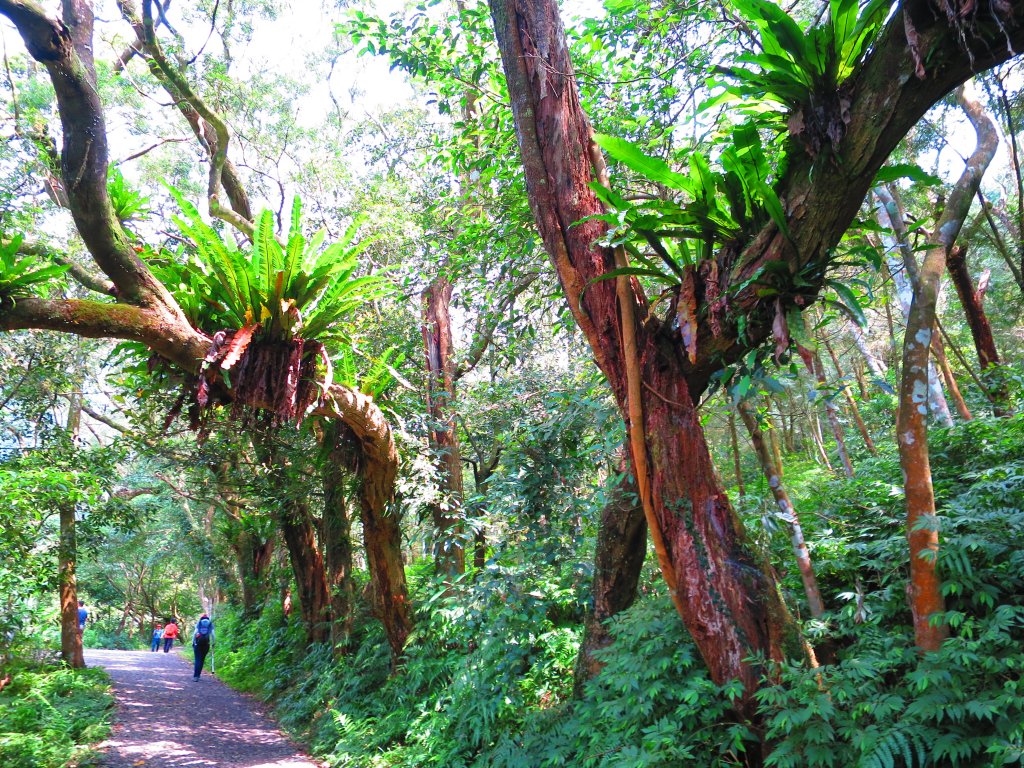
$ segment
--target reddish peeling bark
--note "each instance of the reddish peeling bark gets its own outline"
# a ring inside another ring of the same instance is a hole
[[[579,104],[567,51],[556,7],[548,3],[491,3],[510,92],[532,210],[575,317],[584,331],[625,415],[641,413],[642,424],[631,418],[631,434],[643,433],[639,455],[631,439],[632,465],[649,463],[649,478],[638,475],[639,483],[649,482],[650,500],[665,550],[662,570],[679,611],[717,683],[740,677],[749,696],[756,688],[762,669],[745,660],[753,656],[781,659],[788,639],[799,654],[792,620],[781,603],[773,576],[757,559],[718,481],[694,404],[679,347],[631,316],[625,320],[636,343],[637,358],[628,361],[622,342],[624,331],[615,281],[587,282],[615,267],[615,256],[609,249],[594,245],[605,229],[599,221],[580,221],[603,209],[587,185],[592,178],[590,128]],[[627,367],[637,366],[643,386],[642,402],[628,401]],[[644,304],[635,285],[629,288],[642,315]],[[753,701],[745,698],[738,708],[751,713]]]
[[[593,607],[584,620],[584,630],[575,669],[574,695],[582,697],[584,684],[599,673],[604,664],[594,656],[594,652],[611,644],[611,637],[605,622],[634,603],[646,552],[647,529],[645,515],[623,457],[619,471],[624,474],[618,484],[613,488],[602,512],[597,535],[592,590]]]
[[[319,414],[341,419],[352,433],[359,450],[359,500],[365,547],[369,565],[376,613],[384,627],[392,653],[393,663],[397,665],[412,628],[412,618],[401,548],[402,541],[399,514],[393,503],[394,487],[398,469],[398,458],[390,426],[380,410],[369,396],[357,391],[332,387],[331,396]]]
[[[784,176],[776,185],[785,205],[789,239],[772,226],[747,234],[692,274],[696,301],[712,305],[721,297],[725,311],[707,313],[698,320],[696,353],[688,359],[672,326],[649,314],[646,300],[635,280],[620,291],[621,280],[598,280],[617,266],[614,252],[597,244],[606,227],[591,217],[605,212],[588,186],[602,162],[590,140],[589,125],[580,105],[562,26],[554,0],[491,0],[491,10],[510,95],[531,210],[574,317],[583,331],[627,421],[642,501],[649,481],[653,539],[664,542],[662,570],[681,614],[716,682],[741,678],[747,695],[737,707],[748,714],[761,670],[743,660],[755,654],[772,659],[801,652],[792,622],[779,600],[774,577],[753,555],[740,524],[717,481],[704,435],[692,404],[713,373],[768,337],[779,308],[805,306],[818,287],[795,286],[789,278],[811,262],[825,260],[856,214],[878,170],[899,141],[933,103],[977,69],[1006,59],[1009,52],[969,38],[970,56],[960,46],[959,36],[922,1],[897,10],[850,84],[850,118],[837,162],[816,162],[795,148]],[[920,48],[930,52],[926,79],[914,78],[919,66],[906,51],[904,13],[912,13]],[[1024,37],[1018,15],[998,20],[1012,44]],[[761,273],[777,292],[765,301]],[[775,261],[787,264],[788,270],[764,269]],[[742,338],[735,320],[741,314],[746,321]]]
[[[762,470],[772,494],[789,529],[792,547],[804,587],[810,613],[814,618],[820,618],[824,612],[824,606],[800,522],[782,479],[781,465],[777,464],[767,444],[754,409],[747,402],[739,402],[737,409],[749,433]]]
[[[908,591],[917,647],[922,652],[938,650],[948,633],[948,627],[932,617],[945,609],[936,561],[939,549],[939,528],[931,476],[926,415],[928,357],[935,325],[938,287],[945,263],[965,220],[984,173],[994,155],[998,142],[994,126],[977,103],[965,95],[962,88],[957,95],[977,134],[977,146],[951,193],[929,243],[932,247],[925,252],[908,318],[903,350],[903,371],[897,420],[897,439],[903,473],[907,514],[907,531],[910,559],[910,581]]]
[[[959,297],[975,346],[981,372],[1000,365],[1000,357],[994,341],[992,329],[983,306],[983,291],[976,290],[967,266],[967,248],[963,246],[954,246],[946,256],[946,266]],[[995,416],[1005,416],[1010,412],[1007,406],[1009,394],[1006,382],[996,374],[997,378],[987,387],[986,392],[992,403]]]
[[[456,431],[454,404],[455,395],[453,345],[449,308],[453,286],[442,276],[438,276],[423,293],[423,334],[427,374],[427,409],[430,426],[429,443],[436,460],[439,497],[430,507],[436,537],[433,543],[435,566],[438,573],[453,577],[465,572],[465,560],[461,511],[464,497],[460,448]]]
[[[77,617],[78,605],[76,569],[77,540],[76,535],[75,506],[71,503],[64,503],[59,506],[59,515],[60,535],[58,549],[59,594],[61,613],[61,658],[66,665],[75,669],[85,668],[82,638],[78,631],[78,621]]]

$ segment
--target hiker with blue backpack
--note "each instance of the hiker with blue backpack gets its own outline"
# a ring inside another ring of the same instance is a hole
[[[206,659],[214,640],[214,630],[213,623],[209,616],[204,613],[197,623],[193,636],[192,643],[195,660],[193,681],[198,681]]]

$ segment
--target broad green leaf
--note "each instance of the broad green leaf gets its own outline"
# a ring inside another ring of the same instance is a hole
[[[673,189],[681,191],[690,191],[691,186],[689,177],[671,170],[664,160],[646,155],[636,144],[617,137],[600,134],[595,134],[594,138],[600,147],[606,151],[611,158],[623,164],[647,178]]]
[[[873,185],[883,184],[906,178],[917,183],[931,186],[941,184],[942,180],[935,176],[926,172],[917,165],[910,163],[900,163],[883,167],[877,172]]]
[[[859,302],[856,296],[848,286],[837,280],[828,279],[826,283],[840,298],[840,304],[846,312],[857,324],[863,328],[867,327],[867,319]]]

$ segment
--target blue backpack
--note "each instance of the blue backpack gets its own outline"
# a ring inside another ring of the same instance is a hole
[[[208,642],[209,640],[212,629],[212,621],[208,618],[199,619],[196,630],[196,639],[201,642]]]

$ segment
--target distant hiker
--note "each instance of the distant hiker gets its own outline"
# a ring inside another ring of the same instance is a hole
[[[179,629],[173,618],[166,620],[166,624],[163,630],[164,653],[168,653],[173,645],[175,640],[179,634]]]
[[[77,612],[77,626],[79,635],[81,635],[84,631],[85,626],[88,619],[88,612],[82,599],[77,602],[79,606]]]
[[[164,631],[163,624],[157,623],[152,633],[151,649],[152,653],[158,651],[162,640]]]
[[[193,636],[192,643],[195,660],[193,681],[198,681],[206,659],[214,640],[214,630],[213,623],[207,614],[203,614],[197,623]]]

